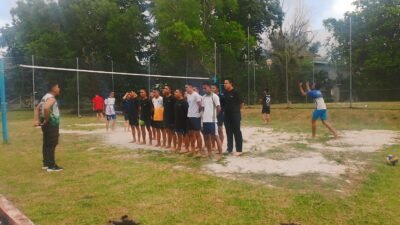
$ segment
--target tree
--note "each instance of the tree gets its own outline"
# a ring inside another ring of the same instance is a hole
[[[327,44],[330,48],[330,57],[333,62],[340,65],[348,65],[349,59],[350,39],[350,26],[349,19],[351,16],[352,22],[352,38],[351,42],[353,51],[353,58],[352,62],[354,79],[354,85],[355,89],[383,89],[398,88],[400,68],[400,29],[398,20],[400,13],[400,0],[385,0],[381,1],[375,0],[363,0],[355,2],[356,8],[355,12],[347,12],[342,19],[335,19],[331,18],[324,20],[325,27],[332,33],[333,37]],[[383,95],[381,99],[386,98]]]

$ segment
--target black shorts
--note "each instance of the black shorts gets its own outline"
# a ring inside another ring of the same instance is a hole
[[[173,131],[175,127],[174,122],[172,122],[164,120],[164,128],[169,129]]]
[[[162,121],[153,121],[152,127],[153,126],[155,128],[164,128],[164,122]]]
[[[124,120],[127,121],[129,120],[129,115],[126,113],[124,113]]]
[[[152,120],[148,119],[144,119],[146,120],[139,120],[139,125],[142,126],[150,127],[152,123]]]
[[[178,128],[174,130],[175,132],[175,133],[179,134],[183,134],[183,135],[187,133],[187,129],[185,128]]]
[[[200,131],[201,129],[201,119],[199,118],[189,118],[188,121],[188,130],[191,131],[189,130],[196,131]]]
[[[224,113],[221,111],[217,116],[217,125],[219,126],[223,126],[224,120]]]
[[[132,126],[138,126],[139,125],[139,121],[138,118],[129,118],[129,124]]]
[[[262,112],[264,114],[270,114],[270,107],[263,107]]]

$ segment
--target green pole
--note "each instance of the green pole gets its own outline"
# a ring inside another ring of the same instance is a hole
[[[4,63],[4,59],[1,58],[0,61],[0,92],[1,104],[2,122],[2,131],[3,143],[7,143],[8,141],[8,133],[7,124],[6,107],[6,103],[5,84]]]

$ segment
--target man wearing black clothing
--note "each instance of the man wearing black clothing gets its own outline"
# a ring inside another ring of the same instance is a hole
[[[233,149],[233,138],[235,138],[236,150],[236,156],[240,156],[242,152],[242,148],[243,142],[242,134],[240,129],[241,117],[241,109],[243,105],[243,101],[240,95],[234,88],[234,84],[232,79],[225,79],[224,84],[225,91],[224,94],[224,110],[225,120],[224,122],[226,130],[227,138],[227,154],[232,153]]]
[[[265,89],[264,94],[263,100],[262,101],[263,105],[262,110],[263,118],[265,125],[268,125],[270,121],[270,108],[271,96],[268,89]]]
[[[147,129],[149,136],[149,145],[152,145],[152,141],[153,137],[152,132],[150,128],[152,119],[153,110],[153,106],[152,101],[148,98],[148,94],[147,89],[141,89],[140,92],[140,98],[141,96],[140,105],[140,118],[139,123],[141,127],[142,138],[143,144],[146,144],[146,129]]]
[[[167,144],[167,148],[170,148],[175,149],[176,147],[176,135],[174,131],[174,122],[175,124],[174,117],[175,119],[174,111],[175,99],[171,92],[171,88],[169,85],[165,85],[163,91],[164,99],[163,97],[164,111],[164,125],[167,132],[167,137],[168,141]],[[172,142],[172,146],[171,148],[171,144]]]
[[[177,146],[176,151],[180,152],[181,153],[185,153],[189,151],[188,127],[188,120],[189,120],[187,115],[189,106],[188,102],[184,99],[183,92],[182,90],[178,89],[177,89],[174,94],[176,101],[175,100],[174,111],[174,125],[175,131],[177,135]],[[184,150],[181,149],[183,141],[185,144],[186,149]]]
[[[127,112],[129,123],[131,127],[132,135],[133,139],[132,143],[136,143],[136,142],[140,143],[140,139],[141,133],[139,126],[139,101],[136,92],[132,91],[130,92],[129,93],[128,97],[126,100],[127,108]],[[137,141],[136,138],[136,132],[137,134]]]

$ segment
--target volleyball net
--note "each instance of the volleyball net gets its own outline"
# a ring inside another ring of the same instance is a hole
[[[77,58],[73,60],[57,59],[51,59],[32,56],[31,58],[17,59],[6,58],[6,69],[7,97],[9,108],[32,108],[39,103],[40,99],[47,91],[47,85],[50,81],[54,81],[58,82],[61,88],[61,94],[58,99],[60,104],[64,109],[68,109],[79,116],[87,114],[92,112],[92,105],[91,100],[96,94],[107,97],[110,92],[114,92],[117,99],[121,99],[124,94],[129,91],[137,91],[143,88],[150,90],[154,88],[162,88],[166,83],[174,89],[178,88],[183,89],[186,83],[191,83],[195,86],[200,87],[202,83],[209,80],[212,75],[208,74],[193,76],[188,75],[162,74],[151,73],[157,69],[145,63],[133,70],[132,66],[116,63],[112,61],[104,63],[88,63]],[[122,110],[122,100],[117,102],[117,109]]]

